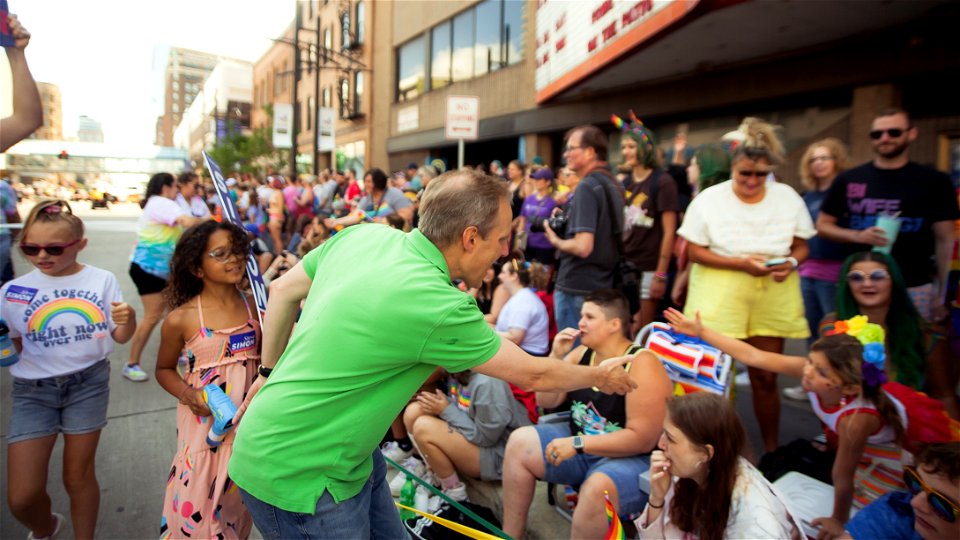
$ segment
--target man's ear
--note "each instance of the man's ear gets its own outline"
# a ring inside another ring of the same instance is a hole
[[[916,140],[918,136],[918,128],[915,126],[911,126],[907,131],[907,137],[909,142],[912,142]]]
[[[479,229],[475,226],[468,226],[463,232],[461,238],[462,246],[465,252],[472,252],[476,246],[479,235]]]
[[[709,444],[708,444],[704,446],[707,453],[708,459],[709,460],[707,461],[712,460],[715,450],[713,445]]]

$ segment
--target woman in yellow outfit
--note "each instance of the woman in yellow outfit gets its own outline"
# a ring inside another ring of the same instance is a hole
[[[678,234],[689,242],[688,257],[693,264],[685,313],[692,317],[699,310],[705,323],[727,336],[745,340],[760,350],[782,353],[785,338],[805,338],[809,336],[800,289],[800,279],[795,269],[808,255],[807,240],[815,234],[813,223],[802,199],[791,187],[769,180],[774,167],[782,160],[783,148],[771,125],[754,118],[747,118],[740,127],[741,139],[734,148],[732,167],[733,178],[704,190],[689,206]],[[777,449],[780,405],[775,373],[749,368],[755,413],[760,426],[766,451]]]

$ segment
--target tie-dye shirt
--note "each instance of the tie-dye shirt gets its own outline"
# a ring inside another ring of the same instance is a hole
[[[10,337],[23,339],[19,362],[10,367],[10,375],[24,379],[38,379],[64,375],[80,371],[107,357],[115,349],[111,333],[116,327],[110,317],[111,301],[123,302],[123,298],[115,276],[108,271],[88,265],[73,275],[53,277],[36,270],[7,283],[0,291],[0,314],[10,327]]]
[[[132,262],[137,264],[145,271],[163,279],[168,279],[170,271],[169,267],[176,243],[182,233],[183,229],[175,223],[180,216],[190,214],[174,201],[165,197],[154,195],[148,200],[139,219],[138,226],[138,241],[131,258]]]

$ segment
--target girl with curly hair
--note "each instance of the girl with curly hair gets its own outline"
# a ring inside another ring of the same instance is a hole
[[[179,401],[177,412],[178,449],[169,473],[160,527],[160,537],[246,538],[251,532],[252,520],[227,473],[227,465],[232,452],[234,431],[230,431],[218,447],[212,449],[205,440],[213,420],[203,394],[205,385],[217,385],[238,407],[243,403],[256,375],[260,354],[261,332],[259,322],[251,310],[252,299],[238,288],[244,277],[249,241],[244,229],[232,224],[208,221],[187,230],[179,240],[171,262],[171,278],[165,294],[171,312],[163,322],[155,376],[162,387]]]

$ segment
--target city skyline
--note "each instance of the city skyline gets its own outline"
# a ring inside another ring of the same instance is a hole
[[[178,0],[129,3],[118,0],[95,0],[79,3],[66,0],[10,0],[10,10],[33,35],[25,53],[35,80],[59,86],[63,100],[63,137],[76,137],[80,115],[84,115],[101,121],[106,142],[153,144],[156,121],[163,109],[163,77],[169,47],[181,47],[254,62],[263,54],[293,19],[294,2],[263,3],[252,0],[207,0],[196,2]],[[3,77],[9,78],[8,68],[4,65]]]

